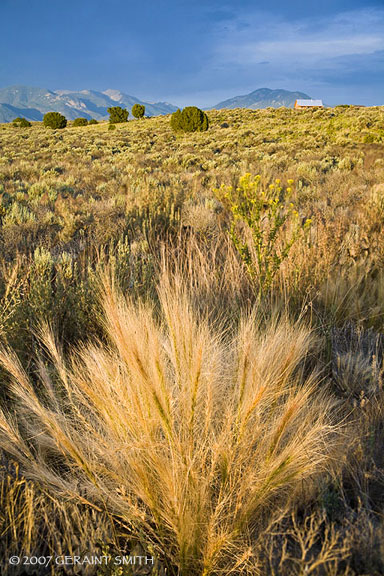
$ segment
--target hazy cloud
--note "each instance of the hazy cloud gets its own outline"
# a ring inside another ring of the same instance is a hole
[[[342,13],[327,17],[297,19],[292,21],[267,12],[240,13],[231,20],[220,22],[214,29],[211,55],[202,73],[226,85],[226,79],[235,77],[243,90],[254,89],[263,85],[303,90],[311,90],[311,86],[325,85],[332,82],[350,81],[353,75],[355,84],[359,73],[363,81],[375,73],[377,83],[384,84],[384,64],[382,55],[384,50],[384,9],[362,9]]]
[[[325,58],[345,56],[355,54],[368,54],[384,49],[384,10],[360,10],[337,15],[326,19],[308,19],[300,21],[291,22],[277,18],[273,15],[256,13],[248,16],[245,22],[245,16],[240,17],[228,25],[218,26],[215,32],[216,42],[215,57],[219,62],[228,64],[235,63],[250,64],[265,60],[278,63],[296,60],[307,62],[321,61]]]

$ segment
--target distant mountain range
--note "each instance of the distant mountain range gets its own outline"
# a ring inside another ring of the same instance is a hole
[[[108,90],[101,92],[90,90],[84,90],[76,92],[65,90],[58,90],[54,91],[42,88],[23,86],[14,86],[0,89],[0,122],[8,122],[21,115],[29,120],[41,120],[46,112],[55,111],[62,113],[69,121],[78,117],[93,118],[99,120],[108,119],[107,109],[112,106],[121,106],[130,110],[135,103],[145,104],[147,115],[151,116],[172,113],[178,108],[174,105],[164,102],[149,103],[116,90]]]
[[[132,106],[136,103],[144,104],[146,108],[146,115],[150,116],[170,114],[178,108],[168,102],[157,102],[153,103],[145,102],[136,97],[125,94],[117,90],[110,89],[103,92],[91,90],[72,91],[68,90],[52,90],[35,87],[21,86],[13,86],[0,89],[0,122],[11,122],[15,117],[21,116],[33,121],[41,121],[45,112],[54,111],[62,113],[69,121],[78,117],[93,118],[103,120],[108,118],[107,108],[118,105],[127,108],[131,112]],[[300,92],[293,92],[279,89],[273,90],[266,88],[262,88],[245,95],[239,96],[226,100],[215,105],[210,109],[237,108],[244,108],[293,107],[296,99],[310,99],[307,94]]]
[[[212,107],[212,109],[222,109],[247,108],[254,109],[271,107],[275,108],[282,107],[293,107],[296,99],[310,99],[310,96],[301,92],[294,92],[281,89],[272,90],[267,88],[260,88],[246,95],[239,96],[223,101]]]

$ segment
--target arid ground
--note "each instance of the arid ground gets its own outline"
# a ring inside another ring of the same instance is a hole
[[[0,548],[3,574],[87,574],[116,576],[134,574],[181,576],[245,575],[250,576],[376,576],[384,574],[384,391],[384,108],[341,107],[314,110],[210,110],[208,132],[174,135],[167,117],[133,120],[110,129],[108,123],[52,131],[35,122],[29,129],[0,124],[0,348],[1,407]],[[10,566],[10,556],[77,555],[153,555],[154,566],[57,566]]]

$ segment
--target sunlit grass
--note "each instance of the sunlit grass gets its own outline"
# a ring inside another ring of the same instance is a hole
[[[210,129],[205,133],[174,136],[167,118],[153,118],[108,129],[108,123],[53,132],[35,124],[26,130],[0,125],[0,335],[2,342],[2,440],[4,464],[0,515],[2,554],[54,550],[90,552],[98,539],[119,551],[131,549],[135,540],[159,557],[168,574],[236,574],[278,576],[380,574],[384,569],[380,553],[383,529],[378,515],[382,508],[382,411],[384,304],[382,265],[384,257],[382,184],[384,180],[382,108],[335,108],[313,112],[286,110],[209,111]],[[245,211],[232,228],[242,191],[249,201],[261,200],[252,220]],[[244,177],[274,201],[272,209],[245,184]],[[100,300],[100,279],[112,267],[115,281],[105,283]],[[234,192],[230,204],[216,193],[220,189]]]
[[[334,467],[338,437],[333,402],[317,390],[319,378],[316,374],[304,374],[304,361],[315,343],[313,334],[303,327],[291,325],[283,320],[263,331],[255,313],[243,318],[237,331],[230,337],[210,325],[208,319],[195,311],[183,286],[164,278],[160,288],[161,317],[156,321],[149,306],[125,299],[106,283],[104,298],[105,328],[110,344],[93,343],[77,350],[67,362],[47,326],[42,329],[41,342],[51,360],[54,372],[41,362],[37,386],[39,393],[12,352],[1,351],[1,364],[12,376],[11,391],[17,402],[17,421],[3,413],[1,445],[20,462],[27,475],[50,486],[54,493],[89,502],[119,517],[137,538],[142,534],[169,566],[177,566],[182,574],[214,574],[237,549],[236,558],[246,557],[250,535],[263,529],[263,516],[270,507],[276,510],[300,495],[304,483]]]

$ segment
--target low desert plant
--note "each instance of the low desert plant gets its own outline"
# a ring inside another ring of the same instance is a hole
[[[195,311],[180,281],[164,278],[159,293],[161,312],[156,314],[148,305],[126,299],[107,280],[104,287],[104,324],[110,343],[95,342],[79,348],[67,362],[48,326],[41,330],[42,353],[50,358],[49,366],[41,355],[37,361],[39,383],[35,386],[13,351],[2,348],[0,355],[1,365],[11,376],[10,390],[16,401],[17,421],[4,410],[0,420],[0,445],[18,461],[27,475],[46,484],[55,494],[73,498],[109,512],[127,527],[133,537],[144,540],[167,565],[172,574],[209,576],[239,566],[248,559],[249,536],[262,529],[266,512],[294,500],[311,479],[331,466],[338,435],[331,401],[316,391],[317,375],[304,375],[303,363],[314,344],[314,336],[306,329],[282,320],[263,331],[255,313],[243,318],[237,331],[231,338],[212,326],[205,315]]]
[[[88,121],[87,118],[81,117],[77,117],[73,122],[73,126],[76,127],[86,126],[88,125]]]
[[[108,112],[110,115],[109,122],[112,124],[127,122],[129,114],[128,110],[119,106],[116,106],[108,108]]]
[[[132,108],[132,114],[135,118],[140,119],[138,118],[143,118],[145,113],[145,106],[137,103],[138,104],[134,104]]]
[[[33,126],[32,125],[26,118],[22,117],[16,117],[12,122],[14,126],[24,128]]]
[[[248,173],[239,179],[238,187],[223,186],[215,191],[232,215],[230,231],[230,235],[237,250],[248,271],[251,278],[258,285],[259,296],[270,288],[275,277],[283,261],[287,258],[291,248],[301,232],[309,228],[311,223],[310,219],[301,220],[290,197],[292,189],[288,187],[284,191],[278,179],[265,190],[260,175],[253,177]]]
[[[207,114],[195,106],[185,107],[182,111],[179,109],[171,115],[171,126],[174,131],[179,132],[186,132],[205,131],[208,129],[209,123]]]

